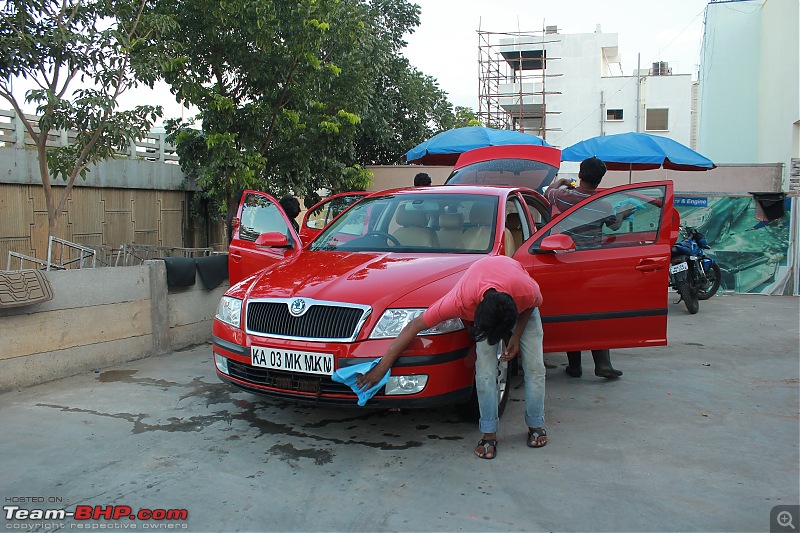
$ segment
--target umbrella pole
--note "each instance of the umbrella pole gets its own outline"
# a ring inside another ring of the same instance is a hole
[[[629,164],[629,184],[633,183],[632,182],[632,164]]]

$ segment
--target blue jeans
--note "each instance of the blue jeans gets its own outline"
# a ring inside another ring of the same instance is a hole
[[[543,358],[543,333],[539,310],[535,309],[526,325],[520,340],[520,355],[524,372],[525,394],[525,422],[529,428],[538,428],[544,426],[545,368]],[[484,433],[496,433],[499,424],[498,407],[497,360],[497,345],[491,346],[485,340],[476,343],[476,389],[480,413],[479,430]]]

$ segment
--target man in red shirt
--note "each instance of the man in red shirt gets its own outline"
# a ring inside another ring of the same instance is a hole
[[[560,214],[579,202],[597,193],[597,188],[606,172],[606,166],[600,159],[593,157],[581,161],[578,177],[580,181],[578,187],[571,187],[569,178],[561,178],[553,182],[547,190],[546,197]],[[615,214],[612,205],[600,199],[584,209],[587,223],[579,226],[580,230],[570,234],[579,249],[600,247],[603,225],[615,230],[620,228],[624,219],[630,212]],[[609,379],[621,377],[623,372],[613,368],[610,359],[610,350],[591,350],[595,366],[595,375]],[[567,351],[568,365],[565,371],[572,377],[582,376],[581,351]]]
[[[487,459],[494,459],[497,450],[498,405],[496,343],[507,340],[502,361],[509,361],[521,353],[524,374],[526,407],[525,419],[529,429],[527,442],[528,446],[537,448],[546,445],[547,439],[544,423],[545,372],[542,346],[543,332],[538,308],[543,301],[539,287],[518,261],[505,256],[487,256],[472,264],[453,288],[424,312],[406,325],[375,367],[366,374],[359,376],[355,384],[367,389],[379,381],[418,334],[446,320],[457,318],[472,322],[468,330],[476,342],[476,388],[480,413],[479,427],[483,435],[475,450],[476,456]]]

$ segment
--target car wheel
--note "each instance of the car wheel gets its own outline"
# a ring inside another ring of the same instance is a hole
[[[502,343],[498,341],[497,345],[496,356],[498,360],[497,368],[498,412],[498,417],[502,417],[510,394],[509,378],[511,374],[509,362],[499,360],[503,353],[502,348]],[[471,397],[466,403],[456,406],[457,413],[464,419],[470,421],[478,421],[480,417],[480,413],[476,389],[473,383],[473,389]]]

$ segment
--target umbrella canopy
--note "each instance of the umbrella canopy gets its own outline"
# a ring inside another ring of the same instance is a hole
[[[562,151],[562,161],[580,161],[595,156],[604,161],[609,170],[646,170],[662,168],[684,171],[704,171],[717,167],[711,160],[680,143],[669,138],[650,134],[632,132],[628,133],[594,137],[577,143]]]
[[[409,163],[435,165],[454,165],[461,153],[474,149],[490,146],[509,145],[528,145],[551,146],[542,139],[534,135],[511,130],[501,130],[479,126],[469,126],[441,132],[408,151],[404,157]]]

